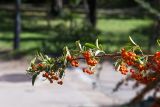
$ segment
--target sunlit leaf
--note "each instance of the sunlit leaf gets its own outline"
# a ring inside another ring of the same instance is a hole
[[[137,45],[129,35],[129,39],[133,45],[137,46]]]
[[[65,47],[64,48],[64,53],[66,56],[70,55],[70,52],[67,46]]]
[[[85,46],[92,49],[97,48],[94,44],[89,43],[85,43]]]
[[[44,60],[45,59],[43,54],[41,52],[37,52],[37,56],[39,60]]]
[[[99,45],[100,50],[104,50],[103,46],[100,44]]]
[[[145,58],[143,57],[138,57],[137,62],[141,64],[144,64]]]
[[[100,49],[99,46],[99,42],[97,38],[96,41],[96,46],[99,50]]]
[[[118,59],[120,60],[117,60],[114,64],[115,67],[117,71],[119,70],[120,66],[120,65],[122,62],[122,60]]]
[[[158,39],[157,42],[158,46],[160,46],[160,39]]]
[[[81,45],[80,42],[81,41],[76,41],[76,44],[80,51],[82,51],[83,50]]]
[[[95,57],[96,56],[100,54],[104,54],[106,52],[99,50],[98,49],[95,53]]]
[[[31,64],[34,64],[36,60],[36,56],[35,58],[31,60]]]

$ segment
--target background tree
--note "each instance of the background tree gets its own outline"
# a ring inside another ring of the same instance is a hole
[[[12,48],[17,49],[19,48],[20,39],[21,25],[21,21],[20,10],[21,0],[16,0],[15,7],[15,21],[14,34],[14,47]]]
[[[91,25],[94,27],[96,26],[96,18],[97,20],[96,15],[96,0],[87,0],[88,10],[87,16]]]
[[[63,5],[63,1],[61,0],[51,0],[51,14],[54,16],[56,16],[60,14],[62,10]]]
[[[142,0],[135,0],[140,6],[146,10],[147,10],[148,13],[154,15],[153,17],[155,21],[154,28],[154,33],[150,36],[149,43],[149,50],[151,50],[151,47],[155,44],[157,39],[158,39],[158,37],[160,34],[160,29],[159,31],[160,27],[160,12],[158,8],[159,8],[160,2],[159,0],[154,0],[153,5],[153,6],[148,2],[146,2]]]

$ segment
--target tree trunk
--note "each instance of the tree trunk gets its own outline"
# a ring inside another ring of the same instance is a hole
[[[19,47],[20,38],[21,26],[21,21],[20,10],[21,0],[16,0],[15,7],[15,22],[14,26],[15,24],[14,31],[14,44],[13,48],[16,49],[20,48]]]
[[[154,31],[154,33],[151,37],[150,35],[149,46],[149,50],[151,50],[152,46],[156,44],[156,41],[160,35],[160,16],[156,16],[155,24],[154,28],[155,26]],[[158,9],[160,5],[160,0],[153,0],[154,8],[158,10]],[[159,12],[160,12],[160,11],[159,10]]]
[[[88,8],[88,12],[87,16],[91,25],[94,27],[96,26],[96,0],[87,0]]]
[[[159,18],[155,21],[154,32],[152,36],[150,36],[149,43],[149,50],[151,51],[152,46],[156,44],[156,41],[160,35],[160,18]]]
[[[51,0],[51,14],[54,16],[58,16],[62,10],[63,5],[63,1],[61,0]]]

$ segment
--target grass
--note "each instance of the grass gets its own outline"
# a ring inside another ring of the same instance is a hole
[[[139,27],[149,26],[152,22],[151,20],[147,19],[99,19],[97,27],[104,32],[119,33],[128,33],[133,30]]]
[[[61,50],[62,47],[67,44],[71,44],[73,43],[73,39],[69,39],[71,38],[73,38],[73,34],[68,40],[67,37],[65,40],[65,35],[68,31],[65,31],[65,26],[69,26],[69,22],[67,22],[61,19],[58,19],[50,20],[50,25],[51,27],[48,26],[48,23],[46,19],[40,15],[39,17],[37,13],[36,16],[32,16],[29,14],[22,14],[22,30],[21,37],[20,50],[29,50],[33,48],[38,48],[46,50],[48,49],[44,46],[44,41],[48,41],[48,38],[55,45],[51,46],[50,51],[57,52],[55,51]],[[149,19],[124,19],[116,18],[118,19],[112,18],[106,18],[100,17],[102,18],[98,18],[97,25],[97,29],[99,29],[102,33],[101,35],[97,35],[103,45],[106,51],[111,52],[117,51],[121,47],[125,45],[128,41],[128,37],[129,35],[133,37],[137,43],[141,45],[146,49],[147,49],[149,34],[146,34],[142,31],[150,27],[153,23],[153,21]],[[10,18],[11,14],[3,12],[0,12],[0,19],[3,20],[1,25],[0,26],[0,49],[3,50],[12,50],[13,45],[12,47],[13,32],[12,32],[14,27],[13,20]],[[85,16],[78,15],[76,18],[78,24],[76,25],[81,25],[83,17]],[[61,31],[55,31],[58,29],[55,26],[59,25],[60,23],[65,25],[64,26],[60,26]],[[63,38],[62,40],[58,38]],[[52,38],[53,40],[50,39]]]
[[[100,40],[105,44],[104,46],[107,50],[112,52],[118,50],[119,50],[120,47],[122,47],[128,43],[128,36],[130,36],[139,44],[145,49],[147,49],[148,43],[148,39],[150,35],[148,34],[144,34],[140,31],[144,28],[147,28],[151,26],[153,23],[153,21],[149,19],[100,19],[97,26],[103,33],[103,34],[99,36]]]

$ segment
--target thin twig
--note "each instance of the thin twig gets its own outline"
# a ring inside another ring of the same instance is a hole
[[[104,57],[102,58],[110,58],[121,57],[121,54],[120,53],[117,53],[113,54],[107,54],[94,56],[98,58]],[[153,57],[155,55],[146,54],[144,55],[138,55],[140,56],[144,56]],[[75,60],[78,59],[86,59],[83,57],[79,57],[75,58]]]

